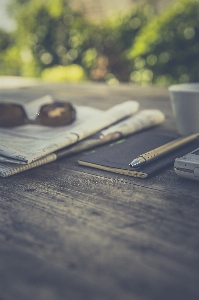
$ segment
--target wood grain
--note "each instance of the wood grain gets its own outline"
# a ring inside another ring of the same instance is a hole
[[[199,241],[198,237],[199,223],[199,190],[197,182],[178,178],[171,167],[153,177],[143,180],[79,166],[77,165],[78,154],[7,178],[0,178],[0,300],[21,300],[25,299],[50,300],[64,299],[71,300],[109,299],[120,300],[151,300],[168,299],[183,300],[199,298],[198,280],[199,276]],[[92,105],[102,109],[106,109],[117,103],[130,99],[139,100],[141,108],[159,108],[166,114],[166,121],[159,129],[163,132],[176,132],[175,124],[171,111],[168,93],[165,88],[128,86],[124,85],[112,87],[103,84],[67,85],[45,85],[34,87],[0,91],[1,99],[12,98],[16,101],[27,101],[48,93],[56,97],[69,100],[76,104]]]

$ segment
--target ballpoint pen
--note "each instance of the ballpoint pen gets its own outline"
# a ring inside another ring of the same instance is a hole
[[[138,156],[137,158],[133,159],[129,166],[133,168],[138,168],[145,164],[154,160],[176,149],[193,141],[199,136],[199,133],[195,134],[193,134],[188,136],[179,138],[173,141],[163,145],[157,148],[145,153]]]

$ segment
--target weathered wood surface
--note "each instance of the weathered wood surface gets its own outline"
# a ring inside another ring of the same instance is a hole
[[[0,177],[0,300],[47,300],[91,300],[165,300],[186,300],[199,299],[199,234],[199,187],[198,182],[182,179],[176,176],[172,167],[151,178],[143,180],[83,167],[77,165],[78,153],[76,155],[15,175],[6,179]],[[16,101],[27,101],[48,93],[60,99],[67,99],[76,104],[91,105],[98,108],[106,109],[117,103],[131,99],[139,100],[141,108],[159,108],[166,114],[166,122],[160,127],[160,131],[175,132],[175,123],[172,115],[167,88],[145,88],[123,85],[116,87],[109,87],[103,84],[63,85],[50,85],[46,84],[28,88],[0,90],[1,100],[8,97]]]

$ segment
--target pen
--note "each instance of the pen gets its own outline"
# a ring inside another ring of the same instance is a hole
[[[195,134],[194,134],[184,137],[182,137],[170,142],[159,147],[143,154],[142,154],[133,160],[129,165],[130,166],[133,168],[137,168],[160,157],[178,148],[195,140],[199,135],[199,133]]]

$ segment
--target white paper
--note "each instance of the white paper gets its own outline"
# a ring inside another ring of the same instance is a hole
[[[118,132],[122,134],[122,136],[125,136],[144,129],[160,124],[165,120],[165,116],[164,115],[160,110],[152,109],[146,109],[148,110],[143,110],[130,117],[125,120],[118,123],[118,124],[114,125],[107,129],[103,130],[102,129],[101,135],[105,136],[109,134]]]
[[[102,137],[109,136],[107,135],[118,133],[118,137],[125,136],[156,125],[160,124],[165,121],[165,116],[161,111],[157,110],[143,110],[130,117],[127,117],[124,121],[120,121],[115,125],[110,126],[109,128],[102,131],[100,133]],[[6,177],[26,170],[48,163],[53,161],[57,159],[56,153],[51,153],[42,158],[39,159],[29,164],[21,165],[23,164],[9,163],[0,163],[0,176]],[[80,144],[78,143],[75,147],[75,151],[78,152],[78,145],[83,144],[85,149],[89,148],[89,139],[85,139]],[[79,146],[79,151],[81,151],[82,146]],[[92,141],[92,136],[91,139]]]
[[[32,163],[62,148],[73,144],[103,129],[120,120],[137,112],[139,108],[138,102],[134,101],[127,101],[115,106],[106,111],[102,111],[91,107],[80,106],[76,107],[77,117],[75,121],[71,125],[56,127],[52,127],[36,125],[28,125],[20,126],[10,129],[0,128],[0,161],[4,164],[0,164],[0,175],[5,177],[6,171],[6,165],[9,169],[12,163],[23,165]],[[35,105],[28,104],[25,108],[33,118],[39,107],[39,103],[45,104],[44,102],[49,103],[50,99],[46,96],[41,98],[41,102],[39,99],[33,102],[37,104]]]

